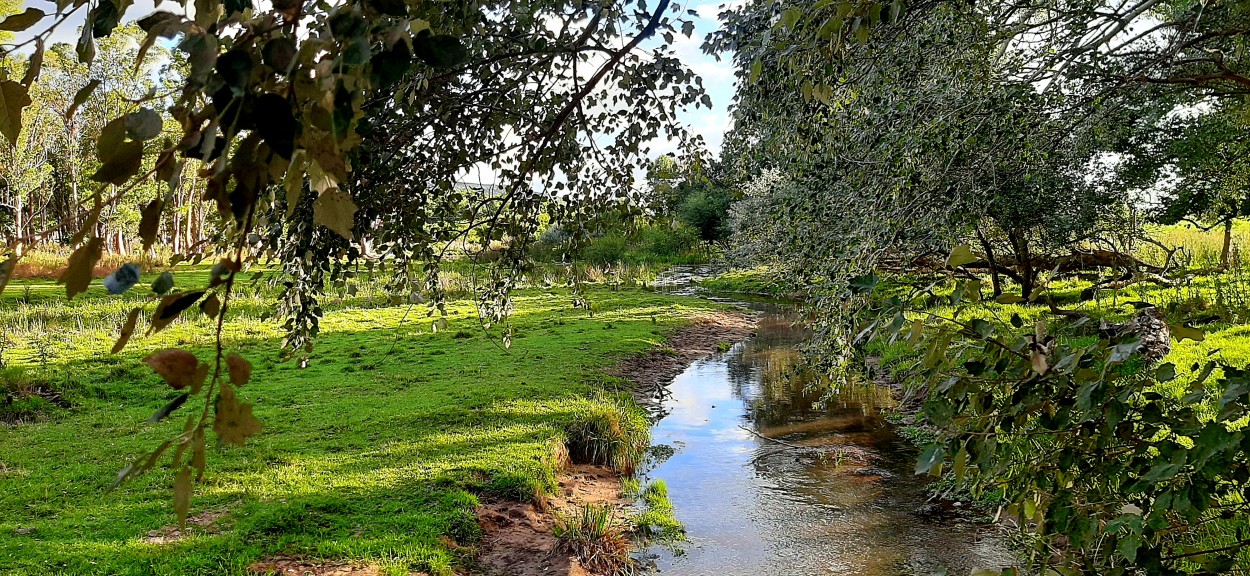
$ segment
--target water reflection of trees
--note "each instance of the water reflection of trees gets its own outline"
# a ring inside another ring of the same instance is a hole
[[[728,375],[734,395],[746,404],[752,420],[758,428],[810,420],[814,418],[852,411],[871,418],[877,417],[879,410],[892,402],[889,391],[871,383],[853,383],[831,387],[831,381],[811,368],[795,346],[806,335],[802,329],[793,325],[789,317],[780,315],[768,315],[760,321],[757,335],[734,349],[727,359]]]

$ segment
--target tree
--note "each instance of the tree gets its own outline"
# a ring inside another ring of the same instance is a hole
[[[1156,215],[1158,221],[1167,224],[1189,221],[1205,229],[1222,226],[1224,234],[1219,266],[1224,270],[1230,266],[1233,222],[1236,218],[1250,216],[1250,143],[1245,136],[1250,129],[1245,105],[1231,104],[1218,104],[1215,110],[1176,119],[1163,132],[1163,140],[1153,165],[1156,172],[1173,171],[1170,178],[1164,178],[1158,183],[1163,188]]]
[[[506,296],[544,210],[578,237],[577,225],[614,206],[634,188],[634,172],[645,168],[651,140],[668,136],[691,150],[699,143],[674,120],[677,108],[704,102],[699,84],[668,47],[674,34],[693,31],[670,1],[585,3],[544,0],[519,4],[461,1],[352,0],[334,5],[283,0],[262,7],[249,1],[201,0],[176,12],[157,11],[137,21],[145,36],[128,64],[133,70],[157,58],[154,48],[175,41],[171,59],[187,71],[170,89],[133,98],[107,115],[82,208],[86,215],[68,243],[76,248],[61,279],[70,298],[85,288],[107,239],[94,224],[129,201],[140,207],[138,237],[151,244],[154,226],[178,224],[174,203],[160,194],[143,194],[148,183],[178,189],[188,168],[204,175],[203,196],[216,210],[203,233],[216,245],[191,247],[180,259],[223,253],[207,285],[166,295],[149,310],[135,309],[121,332],[129,336],[142,314],[157,331],[195,304],[213,301],[219,339],[236,279],[246,262],[268,252],[284,265],[286,291],[277,311],[287,316],[288,346],[307,351],[318,328],[318,298],[327,285],[353,273],[368,244],[393,274],[390,286],[398,296],[429,300],[440,311],[439,262],[456,240],[478,230],[486,240],[507,241],[479,293],[487,323],[500,320],[508,308]],[[175,388],[189,392],[161,415],[166,417],[193,395],[203,400],[193,426],[119,474],[119,482],[147,470],[170,445],[195,456],[179,463],[175,493],[181,502],[204,471],[205,432],[211,427],[224,442],[241,443],[261,427],[233,389],[247,380],[248,364],[219,345],[214,362],[202,363],[184,350],[165,351],[147,360]],[[4,56],[32,48],[25,77],[1,80],[0,139],[16,145],[52,32],[75,13],[88,12],[75,53],[84,65],[110,57],[98,44],[120,33],[130,3],[94,0],[48,14],[34,7],[0,22],[0,29],[23,32],[27,39],[1,47]],[[24,248],[56,234],[46,229],[13,237],[0,267],[0,289],[8,281]],[[463,175],[481,168],[494,173],[500,193],[468,192],[455,185]],[[176,133],[162,138],[162,113],[178,127]],[[639,45],[656,36],[667,40],[643,52]],[[86,82],[74,100],[100,87]]]

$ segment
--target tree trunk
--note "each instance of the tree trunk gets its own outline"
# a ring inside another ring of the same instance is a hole
[[[1228,270],[1230,267],[1230,260],[1232,239],[1233,223],[1233,219],[1229,218],[1224,223],[1224,230],[1223,241],[1220,260],[1220,266],[1221,270]]]
[[[987,261],[990,266],[993,296],[997,298],[1002,295],[1001,279],[993,249],[991,245],[986,238],[979,226],[976,229],[977,236],[986,254]]]

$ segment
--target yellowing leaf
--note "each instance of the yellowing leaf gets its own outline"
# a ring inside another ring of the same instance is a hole
[[[159,375],[176,390],[190,386],[194,384],[199,363],[194,354],[183,350],[171,348],[154,353],[142,359]]]
[[[86,290],[90,284],[94,267],[102,256],[103,240],[97,237],[90,239],[71,254],[65,270],[58,279],[57,283],[66,285],[67,298],[72,299],[75,295]]]
[[[185,466],[180,469],[175,478],[174,487],[174,506],[180,529],[184,529],[186,519],[189,513],[192,491],[192,472],[191,468]]]
[[[121,351],[128,342],[135,330],[138,318],[142,310],[140,307],[135,307],[130,312],[111,351],[111,353],[115,354]]]
[[[1186,339],[1197,341],[1203,341],[1206,337],[1202,330],[1185,326],[1182,324],[1168,324],[1169,328],[1174,338],[1178,341]]]
[[[236,353],[232,353],[227,356],[226,361],[230,379],[233,385],[237,387],[241,387],[247,383],[250,379],[253,369],[252,365],[245,359]]]
[[[953,250],[949,256],[946,263],[949,268],[954,268],[977,261],[978,259],[972,252],[968,245],[960,245]]]
[[[22,110],[32,102],[30,98],[26,87],[17,82],[3,79],[0,83],[0,134],[7,138],[9,146],[16,145],[22,126]]]
[[[996,302],[1002,304],[1013,304],[1018,303],[1024,301],[1024,298],[1018,295],[1010,294],[1005,294],[998,296],[995,300]]]
[[[224,382],[216,404],[216,411],[213,428],[223,442],[242,446],[246,439],[261,430],[263,426],[259,420],[252,414],[253,405],[240,402],[231,387]]]
[[[215,319],[221,311],[221,302],[215,294],[210,296],[200,303],[200,308],[203,313],[209,317]]]
[[[355,214],[358,209],[351,196],[337,188],[333,188],[321,193],[313,204],[314,214],[314,223],[325,226],[346,239],[351,240]]]

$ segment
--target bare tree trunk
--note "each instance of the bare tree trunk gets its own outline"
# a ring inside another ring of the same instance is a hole
[[[976,229],[977,236],[986,254],[987,261],[990,266],[993,296],[997,298],[1002,295],[1001,279],[993,249],[983,233],[979,225]]]
[[[1230,266],[1230,262],[1232,238],[1233,226],[1234,222],[1231,217],[1224,222],[1224,230],[1223,241],[1220,260],[1220,266],[1221,270],[1228,270]]]

